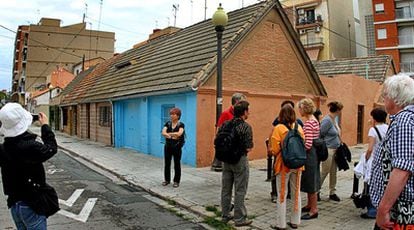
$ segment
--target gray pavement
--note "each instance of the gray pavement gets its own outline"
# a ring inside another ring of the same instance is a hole
[[[73,137],[56,131],[57,140],[59,147],[112,173],[131,184],[138,186],[158,197],[168,201],[172,201],[184,208],[203,217],[215,215],[205,208],[209,206],[215,206],[219,209],[221,182],[221,173],[210,171],[210,167],[198,168],[182,165],[182,177],[180,187],[162,186],[163,176],[163,159],[144,154],[128,149],[117,149],[94,142]],[[324,229],[373,229],[374,220],[364,220],[359,217],[363,210],[355,208],[350,198],[353,182],[353,172],[351,164],[351,170],[338,172],[338,178],[337,195],[343,199],[339,202],[328,201],[327,187],[328,177],[321,193],[322,201],[318,203],[319,211],[319,218],[302,222],[299,227],[303,229],[315,230]],[[253,219],[252,227],[245,227],[237,229],[270,229],[270,224],[275,224],[276,212],[275,204],[270,202],[270,182],[265,182],[266,176],[266,160],[256,160],[250,162],[250,174],[248,192],[246,198],[246,204],[249,217]],[[361,153],[367,149],[365,145],[351,146],[353,161],[358,160]],[[301,193],[302,204],[306,204],[306,193]]]

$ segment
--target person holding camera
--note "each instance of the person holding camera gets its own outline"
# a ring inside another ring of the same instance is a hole
[[[4,142],[0,147],[0,163],[3,185],[4,194],[8,196],[7,201],[7,205],[11,212],[12,217],[18,230],[23,229],[32,229],[43,230],[47,229],[47,217],[58,211],[58,203],[56,209],[44,211],[45,207],[39,207],[38,199],[40,195],[36,189],[47,186],[53,190],[56,196],[57,203],[57,196],[53,188],[46,184],[45,171],[42,163],[49,159],[57,153],[57,143],[54,134],[48,124],[48,117],[43,113],[39,113],[38,120],[41,125],[41,137],[43,142],[36,141],[37,135],[29,132],[28,129],[32,123],[33,119],[32,115],[27,111],[18,103],[7,103],[0,111],[0,123],[1,121],[0,133],[5,137]]]

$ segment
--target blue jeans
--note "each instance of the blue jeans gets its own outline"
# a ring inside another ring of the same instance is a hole
[[[19,201],[12,206],[10,210],[11,210],[11,214],[17,228],[17,230],[47,230],[47,219],[45,216],[36,214],[27,204],[21,201]]]

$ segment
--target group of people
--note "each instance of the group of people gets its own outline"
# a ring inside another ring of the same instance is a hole
[[[341,130],[337,122],[344,105],[336,101],[328,103],[329,113],[319,122],[321,114],[311,99],[305,98],[299,101],[297,108],[302,120],[297,117],[294,103],[289,101],[283,103],[280,111],[274,122],[268,145],[268,153],[276,157],[273,169],[275,179],[276,207],[276,215],[274,229],[286,229],[287,225],[294,229],[298,228],[300,221],[318,218],[318,194],[325,179],[329,173],[329,199],[339,203],[340,199],[336,193],[336,178],[337,166],[335,160],[336,149],[341,145]],[[365,158],[371,168],[364,177],[370,197],[367,213],[361,214],[362,218],[376,218],[375,229],[414,229],[414,80],[407,75],[397,75],[388,78],[384,83],[382,96],[384,100],[385,111],[377,107],[371,111],[372,126],[368,134],[368,147]],[[37,212],[32,204],[37,199],[31,187],[35,184],[41,187],[47,185],[43,163],[57,153],[57,145],[55,137],[48,124],[48,117],[43,113],[39,113],[42,142],[36,141],[37,136],[28,130],[33,120],[33,116],[17,103],[7,103],[0,111],[0,132],[4,137],[4,143],[0,145],[0,163],[4,193],[8,196],[7,204],[11,211],[12,217],[18,229],[47,229],[47,214]],[[237,93],[232,96],[232,107],[223,114],[222,124],[226,120],[236,121],[237,125],[234,129],[234,135],[239,139],[240,160],[234,164],[224,163],[222,173],[222,187],[221,196],[222,218],[224,222],[234,220],[236,226],[247,226],[253,222],[247,218],[247,210],[244,202],[248,187],[249,173],[248,153],[253,149],[253,135],[252,128],[246,121],[249,116],[249,103],[243,94]],[[180,122],[181,110],[173,107],[170,111],[170,121],[166,122],[161,132],[166,140],[164,149],[165,157],[164,178],[163,187],[171,184],[171,160],[174,159],[174,170],[173,187],[179,187],[181,176],[180,162],[185,138],[184,123]],[[305,165],[298,168],[288,168],[284,163],[282,157],[282,143],[289,130],[293,128],[297,129],[303,141],[307,156]],[[328,157],[324,162],[319,161],[315,143],[316,138],[322,138],[328,149]],[[286,215],[286,205],[289,186],[291,194],[292,211],[288,222]],[[302,208],[300,191],[307,193],[307,204]],[[387,112],[389,114],[390,126],[386,124]],[[234,187],[234,204],[232,204],[232,193]],[[230,214],[234,208],[234,216]]]
[[[273,168],[275,183],[272,196],[276,204],[276,225],[272,225],[272,229],[284,229],[288,226],[293,229],[299,228],[300,221],[318,218],[318,209],[317,205],[320,200],[320,188],[329,174],[329,199],[336,202],[340,202],[340,198],[336,192],[337,174],[338,167],[335,160],[335,155],[338,148],[342,144],[340,123],[340,117],[343,106],[342,102],[334,101],[327,104],[329,111],[320,121],[321,113],[310,98],[301,99],[297,106],[301,119],[296,115],[294,102],[288,101],[283,102],[279,113],[273,124],[272,132],[269,138],[268,153],[275,157]],[[368,134],[368,149],[365,155],[366,160],[372,161],[372,167],[369,171],[371,175],[366,187],[371,197],[367,212],[362,214],[361,218],[376,218],[375,229],[408,229],[403,227],[413,227],[414,221],[414,180],[412,176],[414,169],[414,80],[407,75],[395,75],[386,80],[383,87],[384,109],[376,108],[371,111],[372,125]],[[247,155],[253,146],[252,129],[245,121],[249,116],[247,98],[242,96],[242,101],[235,102],[232,106],[234,118],[244,120],[243,125],[235,132],[243,138],[244,157],[236,164],[230,164],[224,163],[222,177],[222,192],[221,196],[222,218],[225,223],[233,218],[236,226],[244,226],[249,225],[253,222],[248,219],[244,199],[247,189],[249,168]],[[302,137],[307,154],[307,159],[305,165],[299,168],[287,168],[282,159],[282,143],[289,130],[296,127]],[[328,158],[321,162],[318,157],[314,141],[319,138],[323,139],[328,151]],[[288,219],[286,216],[286,204],[290,187],[292,212]],[[302,207],[300,191],[307,193],[307,204]],[[231,203],[232,191],[234,185],[234,217],[230,214],[233,207]],[[387,112],[390,116],[390,128],[386,123]]]

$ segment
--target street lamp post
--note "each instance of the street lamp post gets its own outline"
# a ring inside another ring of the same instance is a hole
[[[217,38],[217,67],[216,100],[216,126],[222,111],[222,101],[223,103],[222,94],[222,38],[223,32],[228,21],[228,17],[226,13],[223,9],[220,2],[219,6],[214,14],[212,18],[212,21],[215,27]]]
[[[217,64],[216,99],[216,126],[217,126],[219,118],[222,112],[222,105],[223,101],[222,96],[222,38],[223,32],[228,21],[228,17],[226,13],[223,9],[220,2],[218,9],[217,10],[212,17],[212,21],[215,27],[217,39]],[[222,162],[214,158],[212,165],[212,169],[215,171],[222,171]]]

